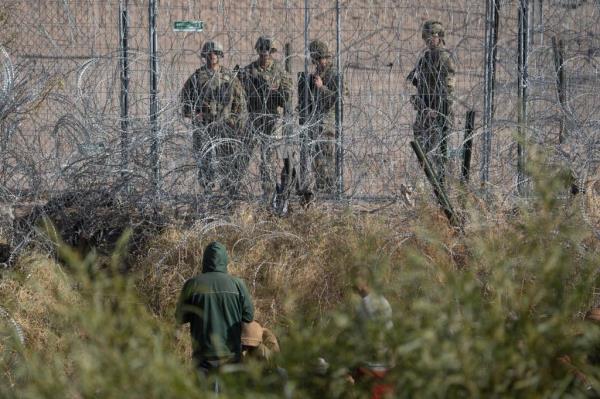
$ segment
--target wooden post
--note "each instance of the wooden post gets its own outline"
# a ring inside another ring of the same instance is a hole
[[[417,157],[418,160],[425,173],[427,178],[432,186],[434,194],[444,213],[448,219],[451,225],[461,228],[461,224],[452,207],[443,186],[440,183],[438,178],[421,147],[418,141],[411,141],[410,144]]]
[[[290,74],[292,69],[292,60],[291,56],[292,52],[292,48],[291,43],[287,42],[289,43],[285,43],[284,47],[285,59],[284,66],[285,64],[285,69],[288,74]]]
[[[469,181],[470,177],[470,169],[472,149],[475,112],[474,110],[469,110],[466,114],[465,128],[464,137],[463,147],[462,151],[463,161],[461,170],[462,172],[462,180],[465,184]]]
[[[275,211],[280,215],[287,215],[288,209],[289,199],[291,192],[298,183],[297,179],[295,166],[293,163],[293,158],[294,152],[291,141],[293,133],[293,126],[292,119],[293,113],[291,99],[284,105],[284,117],[283,136],[284,140],[282,153],[283,163],[280,179],[280,183],[277,188],[277,192],[275,197],[274,204]],[[285,57],[284,64],[286,73],[290,74],[292,69],[292,64],[291,60],[292,52],[292,47],[290,42],[284,44]]]

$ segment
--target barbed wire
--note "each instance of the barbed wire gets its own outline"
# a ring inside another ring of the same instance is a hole
[[[475,111],[472,191],[479,191],[478,170],[482,161],[483,113],[486,15],[484,3],[392,0],[321,2],[283,0],[270,2],[221,0],[208,4],[176,0],[156,2],[157,69],[157,100],[155,125],[149,114],[151,106],[149,0],[115,2],[103,0],[58,1],[9,0],[4,6],[7,17],[0,31],[0,110],[2,203],[39,204],[60,193],[109,191],[112,197],[135,199],[138,209],[148,209],[170,201],[189,201],[199,210],[213,205],[226,209],[236,200],[261,201],[260,149],[278,154],[270,174],[278,180],[286,153],[299,166],[302,145],[313,150],[323,144],[323,138],[308,137],[312,124],[299,125],[298,74],[313,69],[307,57],[306,38],[323,40],[334,51],[337,34],[340,38],[340,67],[345,89],[343,99],[343,201],[359,201],[401,198],[408,186],[418,190],[426,181],[410,146],[415,116],[410,100],[415,89],[405,80],[424,48],[420,29],[424,20],[440,20],[446,28],[446,46],[457,61],[457,77],[454,127],[449,136],[449,195],[456,198],[464,138],[464,118],[467,111]],[[550,154],[548,162],[570,169],[581,187],[597,178],[600,159],[598,71],[600,5],[597,1],[529,0],[528,116],[524,130],[529,142],[542,146]],[[182,115],[180,93],[185,80],[203,63],[198,50],[208,39],[223,42],[225,56],[222,62],[229,70],[257,59],[253,44],[259,35],[273,36],[279,48],[276,59],[289,66],[294,88],[291,112],[280,118],[274,137],[249,132],[236,136],[205,139],[197,152],[193,145],[194,125]],[[517,154],[518,108],[518,1],[501,0],[498,41],[490,178],[486,188],[501,203],[510,203],[518,194]],[[215,188],[211,201],[198,178],[198,164],[214,162]],[[174,32],[173,23],[179,20],[204,20],[204,31],[197,33]],[[118,27],[124,8],[127,12],[127,53],[121,51],[123,30]],[[218,190],[227,183],[236,185],[236,198]],[[127,55],[127,89],[123,89],[123,55]],[[228,148],[226,157],[216,162],[213,155],[220,148]],[[230,165],[247,162],[242,174]],[[158,183],[154,172],[156,158],[159,162]],[[558,81],[559,70],[565,74],[562,87]],[[557,50],[561,51],[562,63],[556,65]],[[337,195],[321,195],[328,200],[337,200]],[[123,95],[127,97],[127,111],[124,115]],[[81,195],[81,202],[97,197]]]

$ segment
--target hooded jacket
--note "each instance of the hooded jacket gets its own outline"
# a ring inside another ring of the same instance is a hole
[[[254,314],[254,310],[251,298],[245,283],[241,279],[228,275],[227,270],[228,259],[225,247],[216,241],[207,246],[204,252],[202,263],[202,273],[186,281],[180,295],[176,311],[176,320],[181,324],[189,322],[193,348],[193,357],[198,360],[213,360],[238,361],[241,356],[241,340],[242,322],[252,322]]]

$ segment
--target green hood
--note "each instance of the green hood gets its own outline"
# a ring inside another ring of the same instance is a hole
[[[212,242],[206,247],[203,255],[202,266],[202,273],[214,272],[218,272],[227,273],[228,256],[227,255],[226,248],[221,243],[217,242]]]

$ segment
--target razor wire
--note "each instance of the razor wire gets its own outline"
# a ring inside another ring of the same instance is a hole
[[[8,334],[9,335],[14,335],[20,344],[23,345],[25,344],[25,336],[20,324],[17,323],[7,310],[0,306],[0,320],[3,320],[3,324],[9,325],[12,331],[2,331],[2,335]],[[1,343],[5,344],[4,342]]]
[[[600,154],[598,127],[598,68],[600,3],[593,1],[528,1],[527,91],[527,126],[519,125],[518,10],[521,1],[499,0],[498,29],[493,107],[486,98],[485,68],[490,42],[486,35],[486,3],[400,0],[342,1],[241,1],[219,0],[208,4],[178,0],[109,1],[105,0],[50,1],[10,0],[5,5],[8,17],[0,32],[1,112],[11,117],[2,119],[2,183],[7,190],[33,201],[47,199],[59,192],[76,192],[110,187],[119,196],[135,195],[142,207],[152,202],[185,199],[206,205],[208,196],[197,178],[198,158],[213,163],[206,155],[228,145],[234,157],[215,167],[217,189],[225,180],[235,181],[242,201],[261,200],[258,144],[250,154],[244,140],[237,136],[216,138],[202,143],[200,155],[193,147],[194,124],[182,116],[179,95],[184,82],[203,62],[198,52],[203,42],[216,39],[224,45],[223,65],[230,69],[248,64],[257,58],[253,45],[259,35],[273,36],[280,49],[275,58],[290,65],[295,88],[300,72],[312,71],[307,45],[313,38],[325,41],[334,54],[339,42],[339,66],[344,83],[343,104],[343,164],[337,168],[345,201],[401,199],[406,186],[418,189],[426,182],[410,146],[415,115],[409,100],[415,89],[405,80],[424,48],[420,29],[424,20],[440,20],[446,28],[446,45],[457,61],[457,81],[453,131],[449,137],[449,196],[454,199],[459,178],[466,112],[475,111],[473,170],[488,164],[486,187],[497,200],[508,203],[518,196],[518,142],[523,139],[546,149],[550,163],[568,168],[582,187],[597,177]],[[299,125],[298,94],[295,89],[291,114],[280,118],[274,137],[253,136],[279,155],[273,168],[278,179],[286,147],[299,158],[302,146],[314,149],[322,138],[305,139],[308,126]],[[203,20],[203,32],[175,32],[172,25],[178,20]],[[242,174],[228,175],[237,156],[252,160]],[[566,92],[558,95],[557,67],[564,71]],[[556,65],[554,40],[560,40],[563,54],[562,65]],[[220,192],[219,204],[228,207],[233,199]],[[478,122],[493,108],[493,124]],[[156,68],[156,93],[152,93],[151,69]],[[469,187],[478,193],[480,181],[473,180]],[[127,32],[127,51],[123,51],[123,32]],[[123,91],[124,65],[127,69],[127,86]],[[127,112],[123,113],[123,94],[127,95]],[[478,145],[489,128],[486,144]],[[323,195],[330,201],[338,197]]]

